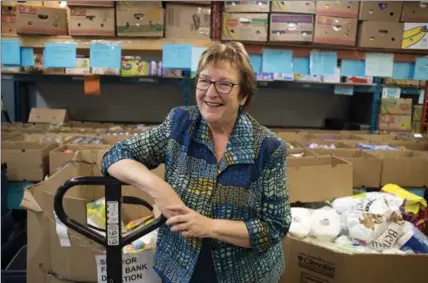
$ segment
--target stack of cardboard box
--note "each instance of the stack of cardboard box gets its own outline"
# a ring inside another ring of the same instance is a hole
[[[422,111],[423,105],[414,105],[413,107],[412,126],[412,132],[417,133],[419,133],[421,128]]]
[[[404,24],[404,28],[401,48],[406,49],[421,49],[428,50],[428,4],[421,1],[416,2],[405,2],[403,5],[403,10],[401,16],[401,20]]]
[[[384,131],[402,131],[406,132],[411,130],[412,116],[412,99],[400,99],[384,98],[381,102],[381,109],[379,117],[379,130]]]
[[[359,3],[358,1],[317,1],[316,8],[316,22],[315,27],[314,42],[319,43],[323,43],[339,45],[355,46],[357,33],[357,22]]]
[[[362,2],[360,6],[359,19],[363,21],[360,23],[359,43],[359,47],[379,48],[400,49],[401,47],[403,24],[399,22],[403,6],[403,2],[399,1],[393,1],[377,2]]]
[[[271,8],[270,20],[269,39],[271,41],[276,41],[280,42],[284,41],[299,42],[312,42],[313,40],[314,23],[315,5],[315,1],[271,1]]]
[[[252,41],[257,41],[264,42],[268,40],[268,13],[270,10],[269,1],[250,1],[246,2],[242,1],[227,1],[224,3],[222,33],[222,39],[225,40]]]

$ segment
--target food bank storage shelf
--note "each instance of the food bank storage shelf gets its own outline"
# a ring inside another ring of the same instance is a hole
[[[105,39],[98,37],[53,36],[33,35],[20,35],[16,36],[10,35],[4,35],[2,39],[19,39],[22,47],[43,48],[46,43],[54,43],[73,42],[77,43],[77,49],[89,49],[91,41],[98,41],[102,40],[114,43],[121,43],[122,47],[122,50],[136,50],[157,51],[161,51],[163,48],[163,44],[171,43],[182,44],[192,44],[197,47],[208,47],[214,43],[210,40],[190,39],[172,39],[162,38],[158,39],[148,38],[123,38],[117,37]]]

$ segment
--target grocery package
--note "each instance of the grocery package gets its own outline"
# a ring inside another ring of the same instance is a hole
[[[87,203],[86,207],[87,209],[87,220],[88,226],[96,232],[104,235],[105,231],[106,220],[105,209],[105,198],[101,198],[95,201]],[[128,245],[123,248],[123,252],[126,254],[134,253],[155,248],[157,236],[157,230],[147,234]],[[122,227],[123,235],[125,236],[138,229],[146,225],[150,224],[154,220],[154,216],[152,215],[129,221],[126,225],[122,222]]]
[[[313,143],[309,143],[308,145],[307,143],[307,148],[312,149],[336,149],[336,146],[333,144],[328,145]]]
[[[427,201],[423,198],[412,193],[394,184],[388,184],[382,187],[381,191],[389,193],[394,195],[400,198],[405,199],[404,211],[402,213],[403,219],[412,223],[421,231],[426,231],[428,228],[428,210]]]
[[[98,136],[76,136],[67,141],[67,143],[76,144],[103,144],[103,138]]]
[[[403,254],[428,253],[428,237],[422,233],[418,227],[403,218],[407,215],[411,209],[414,213],[426,208],[426,201],[394,185],[384,187],[381,192],[370,192],[336,199],[323,203],[323,208],[311,209],[300,207],[291,207],[293,223],[290,228],[290,235],[311,243],[347,254],[360,253]]]
[[[390,151],[394,151],[398,150],[398,148],[388,145],[382,145],[364,144],[360,144],[360,143],[357,145],[358,149],[365,150],[373,150]]]

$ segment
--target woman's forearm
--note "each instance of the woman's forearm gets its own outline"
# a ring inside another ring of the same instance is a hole
[[[110,175],[123,182],[136,187],[146,193],[154,199],[162,186],[163,180],[151,171],[144,165],[139,162],[133,160],[127,159],[123,159],[111,165],[107,170]]]
[[[252,247],[247,227],[243,221],[238,221],[218,219],[214,219],[212,223],[212,238],[238,246],[246,248],[250,248]]]

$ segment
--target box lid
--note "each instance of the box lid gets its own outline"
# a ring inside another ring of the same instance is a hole
[[[68,114],[66,109],[59,109],[37,108],[32,108],[29,117],[28,122],[31,123],[42,123],[57,124],[61,124],[68,121]]]

